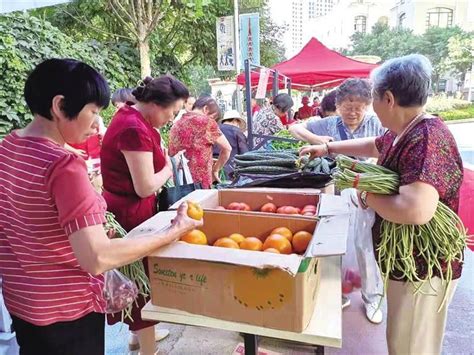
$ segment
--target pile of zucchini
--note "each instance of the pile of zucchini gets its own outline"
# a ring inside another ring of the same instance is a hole
[[[299,157],[299,151],[295,149],[293,150],[273,150],[275,151],[261,150],[251,151],[234,157],[234,172],[238,175],[246,174],[259,175],[276,175],[300,172],[330,174],[332,169],[335,165],[335,162],[331,162],[323,158],[317,158],[311,161],[308,156]]]

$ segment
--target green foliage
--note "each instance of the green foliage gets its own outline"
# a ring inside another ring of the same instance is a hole
[[[428,98],[428,101],[425,107],[425,111],[433,113],[444,112],[456,109],[461,109],[470,106],[470,102],[465,100],[443,97],[445,96],[433,96]]]
[[[286,29],[285,27],[275,24],[271,19],[268,7],[264,7],[261,13],[260,25],[261,59],[260,61],[262,66],[270,67],[286,59],[285,56],[285,49],[283,45],[283,36]]]
[[[373,55],[381,57],[384,60],[413,53],[419,53],[422,41],[421,37],[413,34],[411,30],[400,28],[396,28],[392,29],[386,24],[377,23],[372,29],[372,32],[365,34],[357,31],[351,38],[353,47],[348,53],[350,55]]]
[[[163,1],[163,16],[150,38],[150,55],[153,75],[165,73],[171,73],[186,82],[194,80],[190,77],[196,66],[203,67],[202,71],[208,71],[207,67],[212,66],[216,72],[217,67],[216,32],[216,17],[233,15],[233,0],[182,0],[180,1]],[[126,29],[114,16],[108,7],[106,0],[75,0],[70,3],[48,8],[48,10],[35,10],[34,14],[46,18],[63,31],[78,39],[93,38],[103,41],[123,42],[133,44]],[[261,63],[266,66],[271,66],[284,59],[284,48],[282,44],[282,35],[285,28],[275,25],[271,20],[268,9],[268,0],[240,0],[239,5],[239,13],[260,12],[261,44]],[[235,75],[231,72],[217,72],[213,76],[229,79]]]
[[[23,87],[29,72],[38,64],[46,59],[55,57],[62,58],[74,58],[90,64],[106,77],[112,90],[134,84],[139,76],[135,51],[125,44],[109,46],[93,41],[78,41],[72,39],[47,22],[27,14],[16,13],[0,16],[0,69],[2,80],[2,87],[0,91],[0,135],[4,135],[12,129],[25,126],[31,118],[23,98]]]
[[[474,33],[469,33],[458,34],[453,36],[449,38],[448,43],[448,55],[446,59],[445,57],[444,64],[445,66],[453,70],[454,74],[461,75],[467,72],[471,66],[474,61]]]
[[[272,150],[286,150],[297,149],[305,145],[307,145],[307,143],[302,141],[292,142],[283,141],[277,140],[273,140],[271,143]],[[288,130],[282,130],[275,134],[275,136],[285,138],[295,139],[289,132]]]
[[[471,105],[467,107],[447,111],[443,111],[437,113],[444,121],[456,120],[473,119],[474,117],[474,105]]]
[[[433,66],[433,82],[437,90],[439,78],[444,74],[451,71],[457,74],[465,72],[469,66],[473,57],[472,52],[461,50],[466,46],[471,46],[471,42],[473,37],[473,33],[467,33],[457,26],[445,28],[435,27],[430,27],[424,34],[420,36],[413,34],[411,30],[400,28],[391,28],[387,25],[378,23],[372,28],[372,32],[367,34],[361,33],[356,33],[351,37],[353,48],[347,53],[351,55],[375,55],[379,56],[384,60],[409,54],[416,53],[422,54],[429,58]]]

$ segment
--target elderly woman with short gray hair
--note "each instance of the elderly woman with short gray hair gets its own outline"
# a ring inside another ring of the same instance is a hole
[[[459,202],[459,194],[463,176],[462,161],[454,139],[448,128],[441,119],[424,113],[424,109],[430,88],[432,68],[428,59],[421,55],[411,55],[389,60],[372,73],[374,101],[373,106],[384,127],[389,129],[382,137],[329,143],[302,148],[301,154],[309,153],[313,156],[323,156],[331,153],[353,155],[366,155],[379,158],[377,163],[396,172],[400,175],[400,186],[398,194],[388,195],[360,192],[359,203],[365,208],[370,207],[376,212],[377,218],[373,230],[374,247],[377,247],[380,240],[380,223],[382,219],[399,224],[422,225],[432,220],[439,200],[457,213]],[[436,269],[428,270],[428,265],[414,246],[416,274],[421,279],[433,272],[431,279],[417,284],[422,292],[414,293],[414,286],[399,273],[390,273],[386,292],[388,309],[387,320],[387,341],[389,354],[441,353],[448,308],[462,270],[462,262],[456,260],[452,262],[452,280],[447,289],[447,303],[438,311],[443,298],[446,282],[442,279],[447,275],[438,273]],[[439,263],[446,271],[446,260],[439,259]]]

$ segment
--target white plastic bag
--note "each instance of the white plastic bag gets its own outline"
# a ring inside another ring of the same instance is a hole
[[[380,272],[375,258],[372,235],[372,228],[375,222],[375,213],[371,208],[363,209],[359,203],[356,189],[346,189],[340,194],[348,197],[351,202],[351,210],[349,232],[347,242],[347,250],[342,259],[343,281],[343,288],[349,293],[353,287],[357,288],[361,287],[362,295],[365,301],[370,303],[378,301],[383,294],[383,284]]]

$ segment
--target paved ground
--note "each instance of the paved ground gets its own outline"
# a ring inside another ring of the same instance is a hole
[[[474,354],[474,253],[467,251],[464,271],[449,311],[443,354],[456,355]],[[165,327],[171,330],[170,337],[159,344],[159,354],[180,355],[202,355],[206,354],[219,355],[231,355],[237,345],[242,339],[237,333],[196,327],[166,324],[161,324],[157,327]],[[326,349],[327,354],[363,355],[376,354],[386,354],[385,323],[378,325],[374,325],[367,321],[363,312],[363,307],[359,295],[354,292],[351,296],[352,306],[343,312],[343,347],[339,349]],[[474,167],[474,122],[449,125],[456,139],[460,150],[465,162]],[[107,328],[107,355],[118,355],[127,354],[127,326],[117,326]],[[284,342],[272,339],[262,339],[260,347],[283,354],[312,354],[312,349],[304,345]]]
[[[461,355],[474,354],[474,253],[467,251],[465,269],[450,307],[443,354],[450,355]],[[242,339],[237,333],[197,327],[166,324],[162,323],[157,327],[165,327],[171,330],[170,337],[159,344],[159,354],[180,355],[231,355],[237,345]],[[352,355],[386,354],[385,329],[385,323],[374,325],[366,320],[359,295],[354,292],[351,296],[352,305],[343,312],[343,347],[339,349],[326,349],[326,354],[337,354]],[[127,326],[116,325],[107,329],[107,355],[117,355],[128,354],[127,347]],[[260,346],[266,349],[287,355],[312,354],[312,349],[304,345],[284,342],[266,338],[261,341]]]

